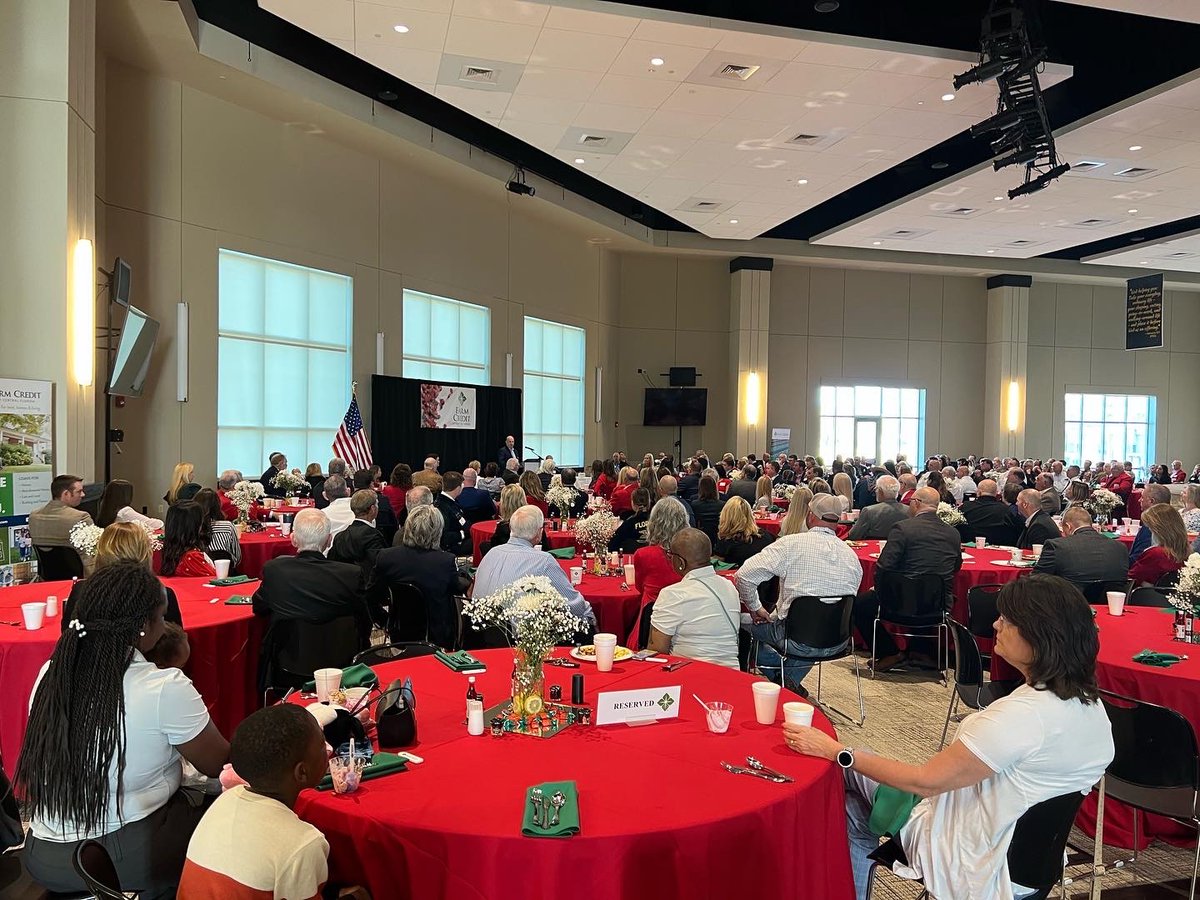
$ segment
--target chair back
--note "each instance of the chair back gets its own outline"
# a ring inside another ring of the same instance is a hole
[[[1083,594],[1089,605],[1101,605],[1106,603],[1106,593],[1111,592],[1127,593],[1128,579],[1100,581],[1074,584]]]
[[[1063,873],[1064,850],[1076,815],[1085,797],[1083,793],[1075,791],[1042,801],[1029,808],[1017,821],[1007,855],[1010,877],[1015,883],[1042,891],[1059,882]]]
[[[835,602],[825,602],[831,599],[812,596],[802,596],[793,598],[788,608],[789,614],[784,620],[787,639],[817,649],[823,650],[844,645],[851,636],[854,595],[838,597]]]
[[[1180,574],[1179,570],[1175,570],[1164,573],[1156,582],[1155,586],[1161,589],[1165,588],[1169,589],[1177,586]]]
[[[69,580],[76,578],[82,579],[85,575],[84,565],[77,551],[72,547],[48,547],[35,545],[34,549],[38,564],[38,576],[41,581],[52,581]]]
[[[304,680],[311,679],[316,670],[322,668],[344,668],[349,665],[359,650],[358,624],[354,616],[344,616],[322,623],[313,623],[300,620],[283,620],[276,625],[277,643],[276,661],[279,667],[292,675],[303,676]]]
[[[1101,698],[1110,721],[1116,753],[1106,772],[1110,782],[1110,793],[1119,794],[1110,781],[1114,778],[1135,788],[1175,788],[1200,789],[1200,757],[1195,730],[1187,719],[1176,710],[1101,690]]]
[[[390,642],[403,642],[424,641],[428,637],[429,625],[429,612],[426,597],[417,585],[405,581],[390,586],[390,600],[387,631]]]
[[[638,629],[638,647],[644,649],[648,647],[651,631],[651,619],[655,601],[651,601],[641,608]]]
[[[358,654],[353,661],[354,665],[363,664],[369,666],[435,654],[439,648],[430,643],[422,641],[388,643],[372,646]]]
[[[73,868],[88,889],[100,900],[126,900],[113,861],[104,846],[95,840],[87,840],[77,846],[72,858]]]
[[[988,544],[996,546],[1015,546],[1020,538],[1021,527],[1016,524],[1002,524],[998,525],[978,525],[970,526],[972,532],[975,537],[985,537]]]
[[[956,690],[963,701],[976,710],[981,707],[979,695],[984,683],[984,673],[981,653],[973,635],[967,627],[954,620],[948,620],[955,651],[955,682]]]
[[[994,624],[998,616],[997,597],[1004,585],[998,584],[980,584],[969,589],[967,596],[969,618],[967,625],[970,632],[974,637],[989,640],[995,640]]]
[[[1126,601],[1126,605],[1161,608],[1168,608],[1172,606],[1169,597],[1174,592],[1172,588],[1138,587],[1131,591]]]
[[[881,602],[879,616],[881,620],[908,626],[927,626],[941,623],[945,617],[947,600],[945,582],[942,576],[933,574],[906,575],[876,571],[876,590]]]

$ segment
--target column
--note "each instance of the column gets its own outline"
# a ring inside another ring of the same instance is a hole
[[[987,355],[985,381],[985,452],[1021,458],[1025,455],[1028,326],[1029,296],[1032,278],[1024,275],[1001,275],[988,278]]]
[[[0,270],[5,280],[0,304],[0,375],[52,381],[55,386],[55,471],[68,471],[92,481],[96,473],[96,391],[104,376],[96,354],[95,160],[95,0],[4,0],[0,5],[0,135],[0,210]],[[76,267],[79,271],[74,303],[72,287]]]
[[[761,454],[769,445],[766,421],[769,331],[770,283],[773,260],[769,258],[739,257],[730,261],[731,282],[730,367],[735,412],[734,453],[739,456],[751,453]]]

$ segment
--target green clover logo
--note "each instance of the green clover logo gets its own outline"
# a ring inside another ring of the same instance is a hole
[[[669,709],[675,702],[669,693],[664,695],[658,702],[658,704],[664,712],[668,711]]]

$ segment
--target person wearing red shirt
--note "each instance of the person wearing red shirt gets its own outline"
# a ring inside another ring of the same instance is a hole
[[[610,496],[610,502],[613,513],[623,518],[633,513],[632,502],[632,492],[638,487],[637,472],[630,467],[626,467],[619,473],[616,485]]]
[[[234,470],[225,470],[218,479],[217,495],[222,513],[227,520],[232,521],[237,519],[240,511],[228,498],[226,492],[232,489],[238,481],[243,480],[241,473]]]
[[[1151,547],[1140,554],[1129,570],[1128,576],[1137,586],[1144,585],[1154,586],[1165,576],[1175,572],[1182,568],[1189,554],[1187,534],[1181,514],[1167,503],[1158,503],[1144,509],[1141,520],[1142,528],[1149,528],[1153,543]]]
[[[542,511],[544,517],[549,517],[549,510],[540,479],[536,473],[526,471],[520,476],[519,483],[526,493],[526,504],[536,507]]]
[[[1118,495],[1126,504],[1133,489],[1133,476],[1123,468],[1119,462],[1113,460],[1111,470],[1107,478],[1101,480],[1101,486]]]
[[[674,498],[663,498],[653,506],[646,528],[646,546],[633,553],[635,587],[642,593],[640,621],[648,625],[651,606],[663,588],[681,581],[682,577],[675,569],[667,553],[667,548],[678,532],[688,527],[688,517],[682,503]]]
[[[381,493],[388,501],[397,517],[406,510],[405,498],[406,492],[413,487],[411,467],[406,464],[398,463],[393,467],[387,484],[382,487]]]
[[[168,508],[164,526],[163,547],[159,574],[168,577],[216,577],[216,570],[211,559],[204,553],[205,539],[203,533],[203,510],[199,503],[192,500],[178,502]]]
[[[614,465],[611,460],[602,461],[597,460],[592,463],[592,472],[594,480],[591,485],[593,495],[605,499],[609,499],[614,491],[616,484]]]
[[[1181,460],[1174,460],[1171,464],[1170,477],[1171,483],[1185,483],[1188,477]]]

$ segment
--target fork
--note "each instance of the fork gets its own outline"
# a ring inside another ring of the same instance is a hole
[[[791,777],[765,766],[763,763],[752,756],[746,756],[747,766],[752,769],[776,778],[782,781],[790,782],[795,781]]]

